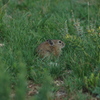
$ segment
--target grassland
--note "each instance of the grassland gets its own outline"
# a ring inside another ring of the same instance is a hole
[[[0,100],[95,100],[100,99],[100,5],[99,0],[41,0],[1,0],[0,3],[0,43],[5,45],[0,47]],[[62,54],[59,58],[49,59],[42,59],[37,56],[36,52],[36,48],[39,44],[48,39],[59,39],[65,42],[67,44],[63,50]]]

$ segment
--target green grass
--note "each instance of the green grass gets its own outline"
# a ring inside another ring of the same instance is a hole
[[[47,100],[51,100],[50,98],[49,91],[56,93],[56,89],[52,90],[57,87],[55,87],[52,82],[53,80],[60,79],[64,81],[64,86],[68,96],[66,99],[69,99],[71,96],[71,94],[75,94],[75,100],[87,100],[90,96],[83,93],[84,88],[88,93],[95,94],[100,98],[98,90],[100,87],[99,83],[100,81],[100,9],[100,5],[99,0],[92,0],[92,2],[88,0],[91,5],[90,5],[84,0],[82,2],[71,0],[53,0],[55,1],[47,0],[8,0],[10,1],[5,0],[1,0],[0,3],[0,43],[4,43],[6,45],[0,48],[0,72],[1,70],[0,80],[2,84],[0,95],[2,96],[2,100],[6,100],[8,98],[10,89],[9,84],[11,85],[14,84],[16,93],[15,99],[20,100],[25,99],[25,93],[27,92],[26,85],[26,81],[30,79],[35,83],[43,85],[40,90],[40,94],[32,98],[39,100],[43,98],[47,98]],[[63,50],[62,54],[59,58],[49,59],[42,59],[37,56],[36,52],[36,48],[39,44],[48,39],[60,39],[67,44]],[[9,88],[3,90],[3,85],[4,80],[9,83],[4,85]],[[45,84],[48,84],[48,89],[46,90]],[[90,77],[92,73],[95,77]],[[6,94],[5,98],[3,97],[4,93]],[[69,70],[72,73],[68,73]],[[42,96],[39,99],[38,96]],[[5,75],[6,72],[7,78]],[[93,81],[97,81],[96,83]],[[90,3],[94,2],[93,4]]]

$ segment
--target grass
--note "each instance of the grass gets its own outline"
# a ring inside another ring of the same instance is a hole
[[[61,87],[67,95],[64,99],[69,100],[73,97],[73,100],[87,100],[93,98],[93,94],[99,98],[100,98],[100,84],[99,86],[100,78],[100,22],[100,7],[99,9],[100,4],[98,0],[92,0],[92,2],[88,0],[81,0],[80,2],[77,0],[77,2],[73,0],[56,0],[52,1],[48,0],[14,0],[1,0],[0,3],[0,43],[4,43],[4,46],[0,47],[0,72],[1,70],[0,81],[2,82],[2,86],[0,89],[0,97],[2,97],[2,100],[6,100],[7,97],[10,100],[9,96],[13,88],[9,88],[9,84],[10,86],[14,85],[14,89],[16,95],[14,98],[18,100],[26,99],[25,93],[27,92],[26,84],[28,80],[32,80],[36,84],[40,84],[41,86],[40,92],[35,97],[34,95],[29,99],[40,100],[45,97],[45,100],[53,100],[55,97],[57,91],[60,89],[52,83],[56,80],[61,80],[65,83]],[[49,59],[40,59],[36,53],[36,48],[39,44],[48,39],[60,39],[67,44],[63,50],[62,54],[59,58]],[[5,85],[8,88],[3,89]],[[3,83],[5,83],[4,86],[3,87]],[[4,98],[4,93],[6,95]],[[83,92],[87,92],[87,94]]]

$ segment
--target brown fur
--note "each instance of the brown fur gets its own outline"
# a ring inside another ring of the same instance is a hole
[[[65,47],[65,43],[63,41],[59,40],[48,40],[40,44],[37,48],[37,52],[39,56],[44,58],[45,57],[51,56],[52,55],[56,56],[60,56],[62,49],[63,48]]]

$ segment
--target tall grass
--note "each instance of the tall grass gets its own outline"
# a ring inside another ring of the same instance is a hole
[[[23,99],[25,100],[27,93],[27,80],[31,79],[33,81],[38,84],[43,84],[38,95],[31,99],[41,100],[41,98],[46,98],[43,100],[52,100],[52,92],[56,92],[56,89],[54,91],[49,88],[56,88],[52,83],[52,80],[60,79],[64,81],[64,85],[66,92],[67,90],[68,95],[67,99],[70,98],[71,94],[75,93],[78,97],[75,98],[82,98],[80,97],[82,94],[84,100],[88,98],[84,93],[79,91],[87,90],[85,91],[99,96],[98,88],[100,87],[99,83],[97,84],[100,80],[100,74],[99,76],[100,68],[100,29],[100,10],[99,5],[100,5],[98,0],[93,1],[85,0],[78,1],[70,0],[61,0],[63,1],[57,0],[52,1],[50,0],[35,0],[37,1],[29,0],[13,0],[5,1],[2,0],[0,4],[0,43],[6,44],[2,47],[0,47],[0,81],[1,85],[0,92],[0,96],[1,100],[10,100],[11,91],[13,90],[15,94],[14,99],[18,100]],[[39,44],[48,39],[60,39],[66,43],[65,49],[64,47],[62,54],[59,58],[49,59],[42,59],[37,56],[36,52],[36,48]],[[12,85],[14,85],[14,89],[11,89]],[[94,80],[97,80],[97,83],[94,83]],[[70,74],[67,72],[70,71]],[[89,76],[93,75],[93,77]]]

